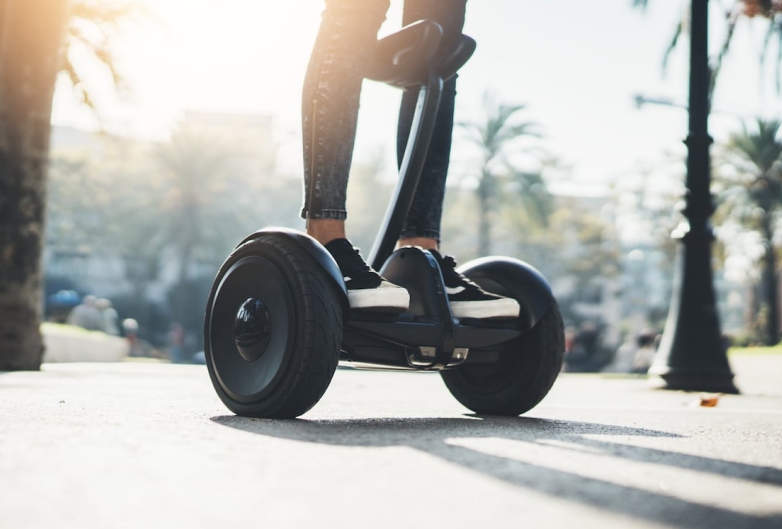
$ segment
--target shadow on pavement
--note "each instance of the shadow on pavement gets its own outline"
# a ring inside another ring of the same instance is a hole
[[[782,470],[770,467],[763,467],[594,439],[584,436],[593,435],[678,438],[683,436],[665,431],[592,423],[520,417],[400,418],[325,420],[310,421],[301,419],[284,421],[246,418],[231,415],[212,417],[212,421],[221,425],[264,436],[330,445],[371,447],[408,446],[436,456],[447,461],[517,486],[624,515],[679,527],[703,528],[782,527],[782,515],[758,516],[688,501],[671,496],[486,453],[452,443],[454,439],[495,438],[543,444],[552,441],[564,443],[564,449],[584,450],[638,462],[646,462],[767,484],[782,485]]]

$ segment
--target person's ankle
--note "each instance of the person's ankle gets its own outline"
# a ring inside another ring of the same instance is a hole
[[[406,238],[400,238],[397,243],[397,247],[400,248],[406,246],[417,246],[427,250],[439,250],[439,245],[437,240],[432,238],[420,237],[408,237]]]
[[[385,280],[367,264],[358,250],[345,238],[337,238],[325,245],[326,249],[334,258],[344,278],[349,304],[352,309],[398,313],[408,309],[410,297],[406,289],[393,284]]]
[[[306,233],[314,238],[324,246],[333,240],[346,238],[345,224],[344,220],[326,219],[309,219],[307,223]]]

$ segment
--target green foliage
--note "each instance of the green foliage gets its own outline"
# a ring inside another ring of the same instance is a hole
[[[778,344],[774,346],[767,347],[752,345],[731,347],[728,351],[729,355],[778,355],[782,354],[782,344]]]
[[[756,122],[757,132],[748,131],[746,123],[742,124],[742,132],[731,136],[727,146],[729,151],[736,154],[749,162],[763,174],[768,174],[774,165],[782,159],[782,140],[778,140],[779,132],[782,125],[779,120],[764,120],[759,118]]]
[[[762,67],[765,63],[768,52],[772,50],[772,40],[776,40],[776,83],[777,91],[782,91],[782,4],[777,0],[734,0],[733,4],[725,12],[726,32],[719,52],[712,61],[711,68],[712,73],[711,77],[710,96],[713,94],[719,74],[725,59],[728,54],[738,21],[742,18],[751,18],[760,17],[768,20],[763,48],[760,54],[760,63]],[[666,66],[669,55],[677,46],[681,36],[687,32],[689,23],[688,14],[684,14],[677,23],[674,34],[664,55],[663,66]],[[632,6],[646,10],[649,0],[632,0]]]
[[[753,130],[743,123],[741,132],[731,135],[727,143],[722,147],[720,159],[721,163],[716,179],[721,196],[722,207],[732,216],[753,229],[758,229],[762,226],[769,223],[773,225],[775,220],[766,217],[774,216],[782,203],[782,139],[778,139],[782,122],[775,120],[769,121],[758,119]]]
[[[765,248],[762,254],[763,270],[762,284],[763,302],[757,306],[752,322],[753,329],[768,344],[777,343],[778,327],[776,321],[779,310],[776,237],[782,203],[782,139],[778,139],[781,123],[776,120],[769,121],[758,119],[753,130],[744,124],[740,133],[733,134],[722,150],[722,163],[717,173],[721,204],[717,212],[719,218],[728,221],[732,220],[758,233]]]
[[[553,286],[563,314],[569,325],[577,325],[586,319],[575,307],[580,303],[600,303],[604,285],[617,279],[621,271],[619,244],[615,228],[587,198],[549,195],[550,209],[546,225],[531,224],[522,207],[505,207],[495,218],[495,253],[522,259],[540,270]],[[476,230],[464,228],[474,226],[478,219],[473,190],[454,186],[448,189],[444,209],[442,246],[445,252],[456,254],[461,262],[478,257]],[[517,195],[510,194],[510,200],[521,200]],[[596,201],[607,203],[607,198]]]
[[[521,165],[532,160],[540,167],[543,156],[542,150],[529,140],[541,137],[535,123],[520,119],[519,115],[526,109],[526,105],[510,105],[497,102],[492,94],[487,92],[484,97],[483,115],[475,120],[460,122],[459,126],[478,153],[476,165],[468,174],[475,186],[475,194],[478,204],[478,255],[488,255],[491,251],[493,227],[501,211],[506,208],[520,208],[531,225],[546,226],[552,203],[540,170],[536,171],[527,170]]]
[[[157,318],[165,323],[171,319],[188,324],[187,331],[199,337],[203,305],[192,301],[206,298],[206,291],[219,265],[237,243],[249,233],[266,224],[289,224],[295,219],[300,197],[300,182],[274,173],[273,165],[274,149],[258,148],[261,158],[240,148],[243,143],[240,137],[220,137],[201,130],[183,128],[174,133],[170,141],[160,144],[148,144],[103,136],[86,150],[54,153],[50,171],[47,245],[51,251],[77,252],[100,261],[100,275],[130,287],[127,295],[115,302],[123,317],[132,317],[154,334],[160,334]],[[90,276],[85,270],[86,277],[76,277],[85,288],[90,288]],[[158,308],[150,299],[167,299],[166,307]]]
[[[619,246],[615,229],[594,211],[587,207],[582,199],[575,197],[557,197],[547,228],[526,234],[525,240],[518,240],[518,251],[524,259],[540,269],[552,284],[563,283],[569,286],[558,293],[558,301],[563,312],[563,316],[570,325],[577,325],[584,319],[573,306],[578,303],[598,303],[602,300],[604,283],[617,277],[620,271]]]
[[[148,234],[147,241],[156,253],[167,247],[175,252],[179,263],[178,283],[188,279],[191,262],[217,263],[223,258],[231,242],[230,235],[236,233],[246,220],[245,213],[237,207],[236,201],[244,191],[239,170],[235,161],[239,154],[218,139],[196,131],[181,129],[174,133],[170,141],[156,147],[152,154],[157,167],[157,177],[150,182],[146,199],[147,203],[136,205],[136,213],[145,217],[152,211],[156,211],[156,222],[146,228],[154,231]]]

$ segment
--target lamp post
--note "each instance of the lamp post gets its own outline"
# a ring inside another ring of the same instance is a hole
[[[686,185],[686,206],[683,212],[686,220],[672,235],[680,239],[679,260],[674,293],[661,343],[649,372],[660,387],[667,389],[737,393],[727,356],[726,344],[722,338],[716,305],[711,264],[713,233],[709,219],[714,210],[710,190],[710,160],[709,147],[713,140],[708,133],[710,68],[708,62],[708,0],[691,0],[691,28],[689,112],[689,133],[685,143],[688,149]]]

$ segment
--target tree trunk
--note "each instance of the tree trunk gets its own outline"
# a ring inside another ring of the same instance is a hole
[[[776,258],[775,249],[773,245],[773,228],[771,215],[767,214],[764,218],[763,225],[763,233],[767,243],[764,258],[764,287],[766,302],[768,309],[766,326],[767,334],[767,345],[774,345],[778,343],[779,339],[779,329],[778,284]]]
[[[44,238],[44,216],[52,99],[64,26],[67,14],[67,0],[5,0],[0,6],[0,370],[39,370],[43,349],[39,326],[41,317],[42,291],[41,257]]]

